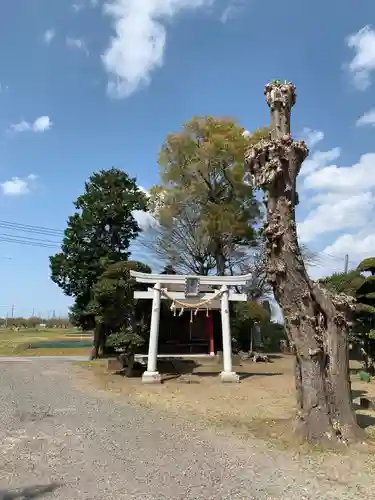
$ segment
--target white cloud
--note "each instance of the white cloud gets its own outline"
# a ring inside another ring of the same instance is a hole
[[[158,225],[157,221],[151,213],[140,210],[136,210],[132,212],[135,219],[136,219],[141,229],[145,231]],[[139,190],[143,192],[146,196],[148,199],[150,195],[149,191],[145,188],[141,186],[138,186]]]
[[[47,131],[52,127],[52,123],[50,118],[48,117],[50,116],[42,116],[38,118],[37,118],[32,125],[32,127],[33,131],[38,132],[43,132]]]
[[[73,4],[72,5],[72,10],[77,13],[84,9],[84,5],[81,3],[75,3]]]
[[[301,172],[301,176],[306,176],[327,166],[331,162],[337,159],[341,154],[341,148],[337,147],[327,151],[316,151],[309,157],[305,160],[302,166]]]
[[[341,236],[332,244],[325,248],[324,252],[333,255],[343,255],[348,254],[351,260],[360,260],[367,257],[373,257],[375,254],[375,232],[372,228],[372,231],[365,230],[355,234],[346,234]]]
[[[144,211],[139,210],[135,210],[132,214],[138,223],[140,228],[145,231],[149,229],[158,225],[158,223],[154,217],[149,213]]]
[[[366,227],[358,232],[340,235],[334,242],[326,246],[320,254],[320,260],[319,265],[313,266],[309,266],[308,271],[311,278],[316,279],[336,273],[344,272],[345,263],[345,256],[348,255],[349,259],[349,269],[355,269],[363,259],[374,256],[375,240],[375,233],[372,227]]]
[[[375,200],[371,192],[365,192],[346,196],[338,197],[331,199],[329,194],[326,195],[326,200],[312,211],[302,222],[298,224],[298,233],[300,241],[307,243],[313,241],[318,236],[326,233],[362,227],[367,224],[370,219],[375,208]]]
[[[307,144],[310,149],[314,148],[318,143],[324,139],[324,133],[321,131],[317,130],[313,130],[309,128],[304,128],[301,137]]]
[[[18,196],[28,194],[31,190],[34,181],[36,180],[37,176],[33,174],[31,174],[25,178],[14,177],[10,180],[4,182],[0,184],[1,189],[4,195],[9,196]]]
[[[44,42],[48,45],[50,45],[56,35],[56,33],[55,29],[51,28],[52,29],[48,29],[44,32],[43,37]]]
[[[149,197],[150,195],[149,190],[148,190],[145,188],[141,186],[138,186],[138,189],[146,195],[146,197]]]
[[[79,50],[83,51],[86,55],[89,55],[89,51],[88,50],[85,42],[83,39],[67,37],[66,40],[66,45],[70,48]]]
[[[359,162],[350,167],[339,167],[335,165],[328,166],[313,172],[304,179],[304,188],[315,189],[324,189],[334,192],[349,193],[357,191],[361,191],[375,188],[375,153],[368,153],[361,156]]]
[[[353,49],[355,51],[355,55],[348,65],[348,69],[352,75],[355,86],[360,90],[366,90],[371,84],[371,74],[375,69],[375,32],[368,24],[356,33],[349,35],[346,41],[349,48]]]
[[[149,84],[152,72],[163,65],[166,42],[166,30],[163,23],[182,11],[211,5],[215,0],[151,0],[141,2],[137,0],[108,0],[105,5],[105,13],[112,18],[115,34],[111,39],[108,47],[102,56],[102,61],[109,78],[107,90],[110,96],[117,98],[123,98],[128,96],[141,86]]]
[[[372,109],[363,114],[357,121],[356,124],[357,127],[369,125],[374,126],[375,124],[375,108],[372,108]]]
[[[50,130],[53,124],[49,116],[42,116],[37,118],[34,122],[28,122],[24,120],[16,124],[11,125],[12,132],[19,133],[29,131],[40,133]]]
[[[375,233],[372,222],[375,211],[375,152],[362,155],[357,163],[348,167],[341,167],[326,164],[340,155],[339,147],[334,154],[320,153],[319,157],[312,158],[314,164],[305,173],[300,190],[313,208],[298,225],[298,234],[301,241],[309,244],[314,241],[324,236],[328,241],[334,236],[333,242],[325,246],[321,254],[322,262],[317,266],[310,266],[308,270],[310,275],[314,279],[337,272],[343,272],[345,255],[349,254],[351,268],[355,266],[359,261],[368,256],[375,254]]]
[[[220,17],[220,21],[224,24],[230,20],[231,20],[239,15],[242,10],[246,5],[246,0],[230,0],[228,4],[223,11]]]

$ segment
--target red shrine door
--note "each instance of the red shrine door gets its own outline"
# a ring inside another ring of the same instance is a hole
[[[214,354],[214,333],[213,316],[212,311],[200,310],[194,315],[195,311],[185,310],[182,316],[173,317],[173,321],[170,322],[171,327],[169,331],[168,339],[165,346],[161,347],[162,351],[166,349],[169,353],[180,354]]]

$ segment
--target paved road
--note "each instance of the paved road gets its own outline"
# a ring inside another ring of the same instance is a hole
[[[68,363],[41,360],[27,363],[13,362],[0,363],[0,500],[26,498],[108,500],[164,500],[232,500],[333,499],[357,498],[358,492],[339,482],[319,480],[315,471],[301,471],[301,463],[292,461],[281,453],[267,454],[260,444],[251,444],[215,434],[165,417],[153,410],[148,410],[111,400],[100,393],[96,396],[81,393],[74,388],[73,381],[80,369]]]

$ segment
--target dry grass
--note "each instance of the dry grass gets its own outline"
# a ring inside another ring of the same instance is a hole
[[[84,369],[80,370],[80,377],[74,379],[81,390],[99,393],[103,396],[137,404],[147,408],[155,408],[180,420],[186,419],[230,435],[234,435],[245,441],[256,437],[262,441],[262,453],[280,453],[299,462],[302,469],[307,466],[313,466],[316,473],[327,478],[360,485],[363,477],[372,477],[375,472],[374,456],[375,448],[371,443],[338,450],[310,446],[297,440],[293,432],[293,423],[295,409],[293,357],[284,356],[269,364],[248,363],[237,370],[243,377],[240,384],[222,384],[217,377],[220,367],[206,366],[200,366],[195,369],[195,373],[180,376],[165,375],[163,385],[143,385],[139,378],[127,378],[107,372],[107,361],[79,363]],[[353,385],[354,396],[365,395],[375,398],[375,381],[369,384],[360,381],[357,375],[353,375]],[[365,430],[375,432],[375,413],[369,410],[362,410],[366,424],[371,425]]]
[[[295,402],[293,360],[289,355],[275,359],[273,363],[247,363],[236,369],[242,378],[241,384],[221,384],[218,378],[219,366],[201,365],[195,368],[193,373],[177,376],[165,373],[162,385],[142,385],[140,378],[126,378],[107,372],[106,362],[81,363],[81,365],[90,368],[84,379],[89,379],[93,387],[108,391],[115,396],[123,396],[142,405],[158,408],[171,414],[197,419],[211,426],[219,426],[241,434],[250,434],[269,439],[276,439],[279,443],[290,444],[292,439],[292,427],[291,422],[295,414]],[[367,383],[360,381],[357,375],[353,375],[352,385],[355,397],[360,396],[375,397],[375,382]],[[369,433],[375,435],[375,412],[371,410],[360,410],[361,422]]]
[[[207,366],[200,366],[195,369],[195,373],[181,376],[165,375],[163,385],[142,385],[140,378],[127,378],[108,372],[106,360],[75,364],[84,367],[74,379],[78,389],[91,392],[107,397],[140,405],[147,408],[155,408],[181,420],[187,419],[196,423],[245,440],[255,437],[261,439],[264,446],[264,452],[280,452],[303,464],[313,465],[319,473],[331,478],[339,477],[355,484],[359,484],[364,473],[371,477],[375,472],[374,456],[375,448],[371,442],[366,444],[338,450],[310,446],[297,440],[292,431],[295,411],[294,377],[293,358],[289,356],[277,358],[272,364],[262,364],[247,363],[237,370],[243,377],[240,384],[222,384],[218,378],[219,367]],[[353,374],[353,389],[355,397],[361,396],[375,397],[375,381],[368,384],[359,380],[358,376]],[[368,431],[375,433],[375,412],[368,410],[360,410]]]

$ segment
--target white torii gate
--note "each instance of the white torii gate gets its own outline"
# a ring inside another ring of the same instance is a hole
[[[239,382],[239,375],[233,371],[232,362],[232,347],[229,310],[229,301],[247,301],[246,294],[237,293],[230,288],[232,287],[244,285],[252,279],[251,275],[235,276],[205,276],[183,275],[151,274],[130,271],[131,276],[139,283],[146,283],[155,285],[147,291],[137,291],[133,294],[135,299],[153,299],[149,343],[147,370],[143,373],[142,382],[147,383],[161,383],[161,377],[157,369],[158,346],[160,311],[160,303],[162,298],[172,300],[172,310],[178,306],[182,309],[198,309],[202,307],[221,310],[223,349],[223,370],[220,374],[221,382]]]

